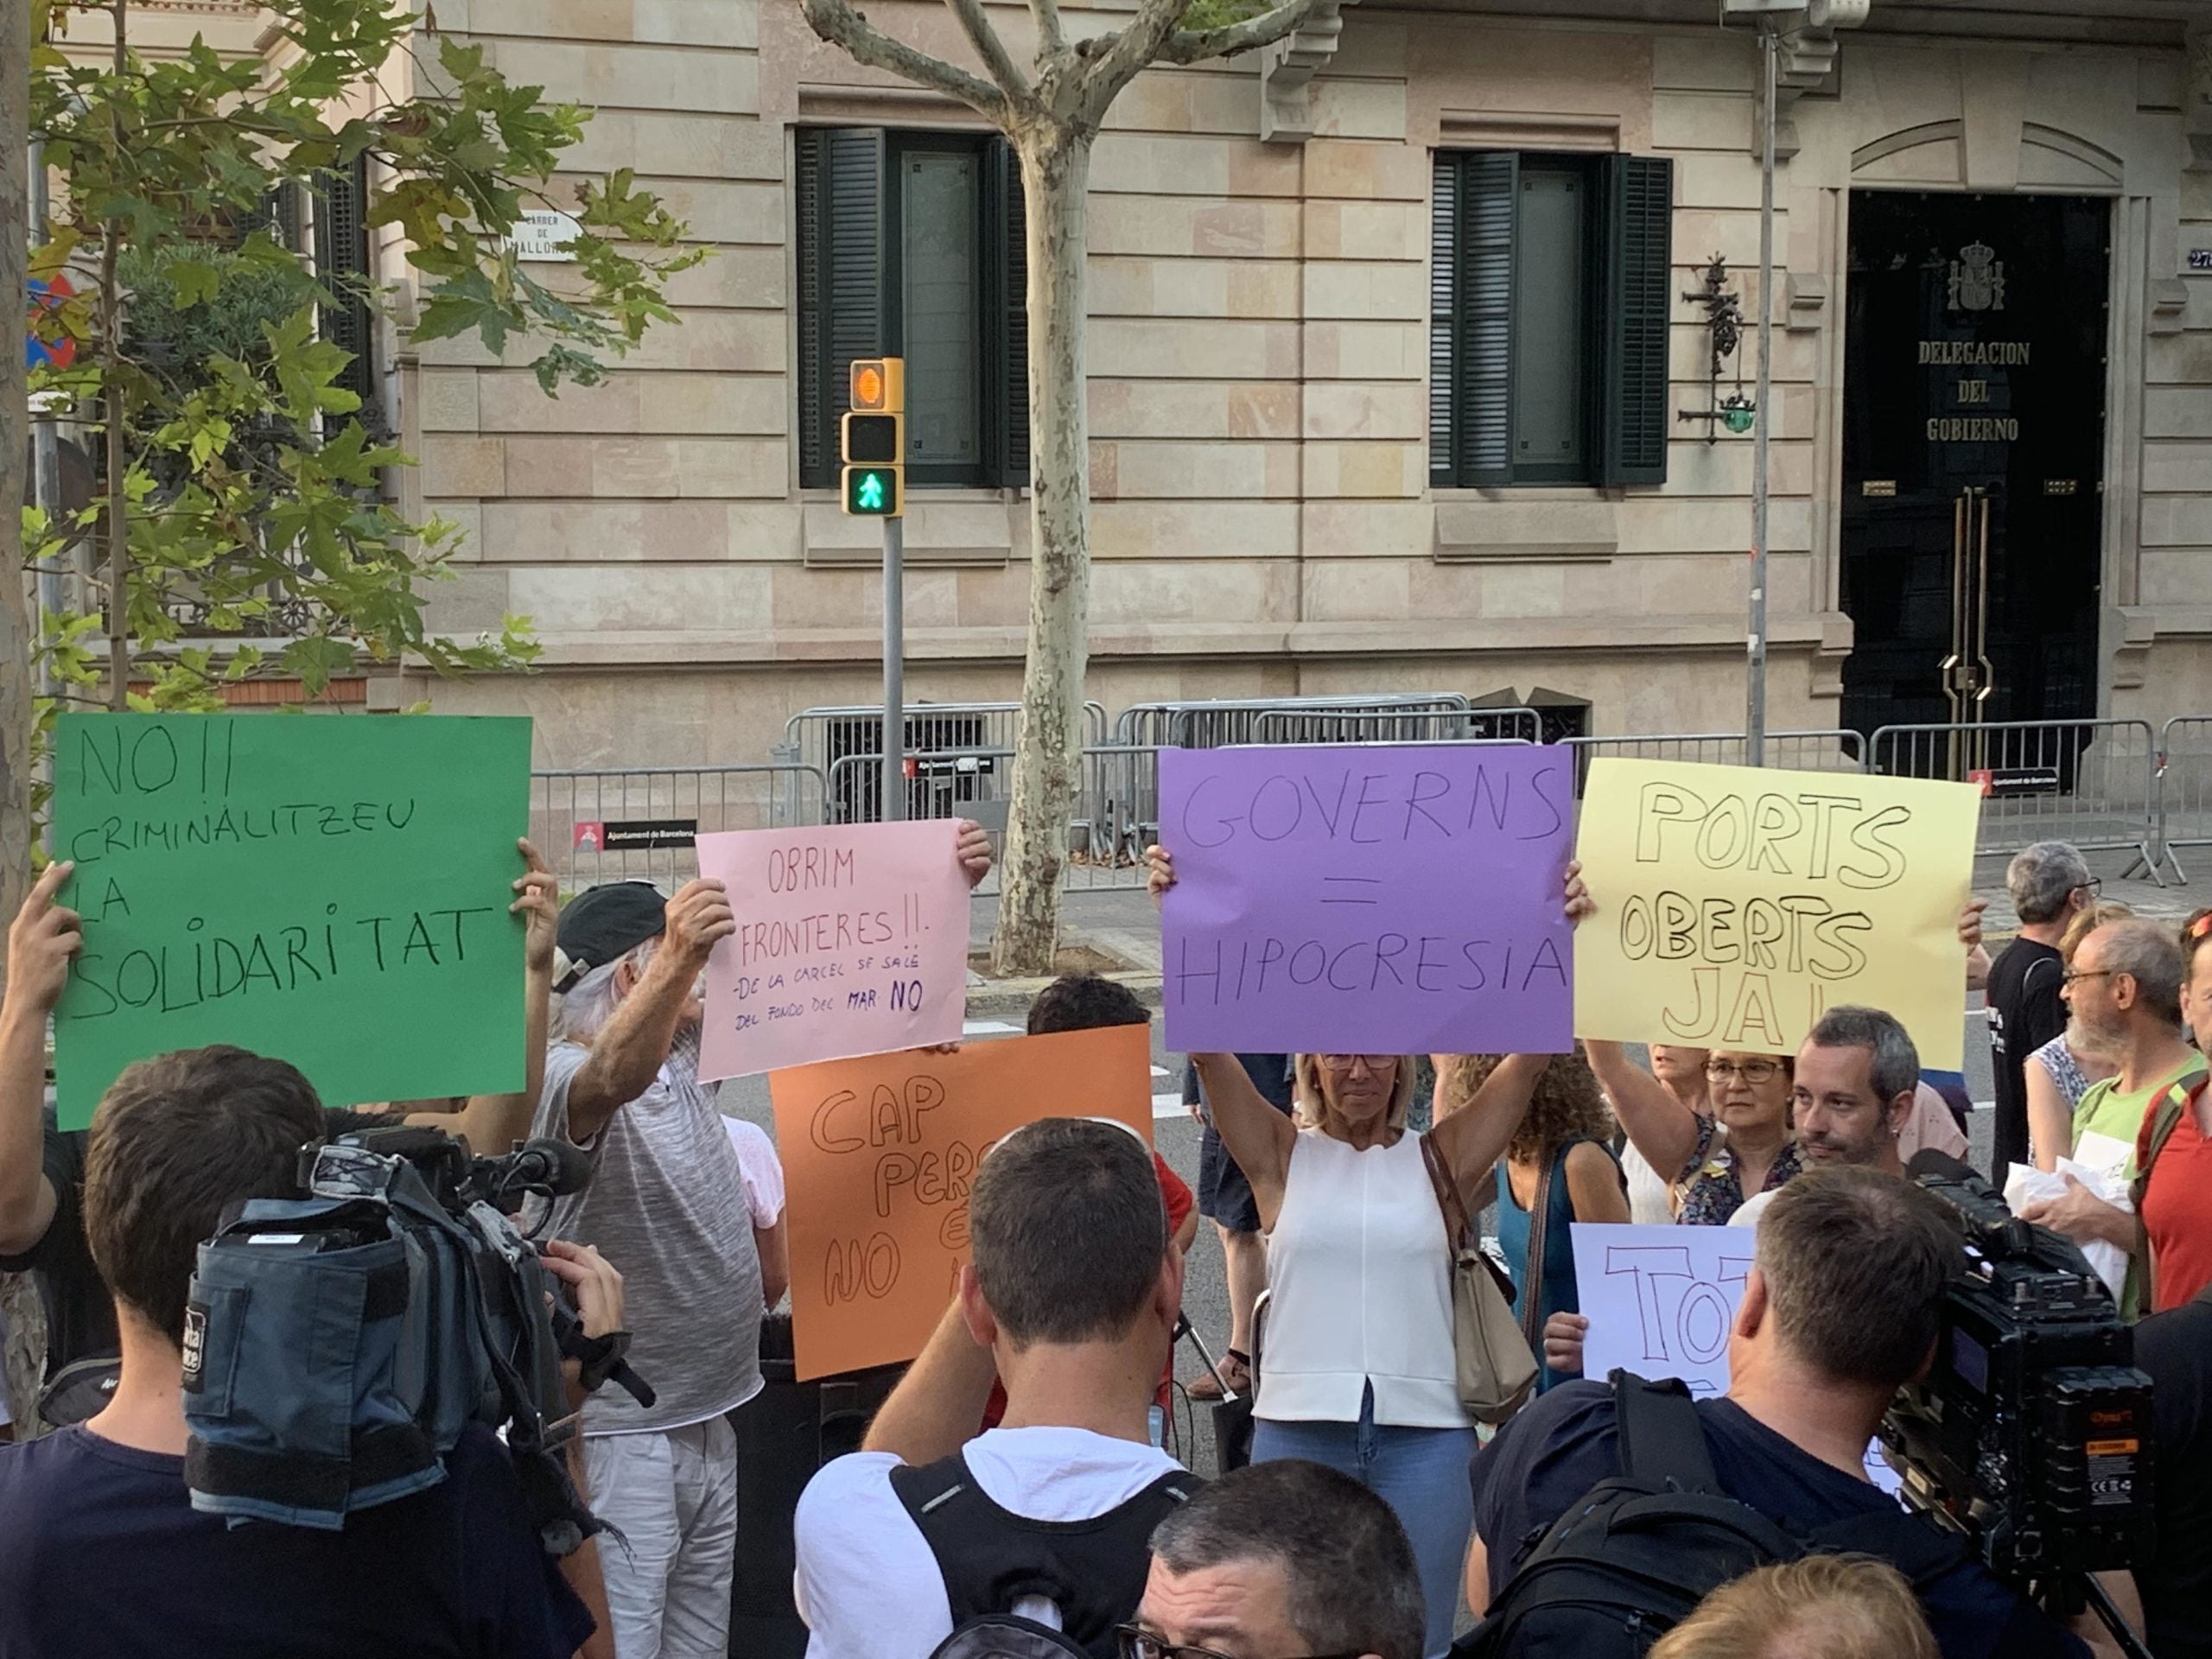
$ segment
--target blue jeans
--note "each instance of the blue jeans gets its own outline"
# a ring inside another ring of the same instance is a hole
[[[1470,1462],[1478,1445],[1475,1429],[1409,1427],[1374,1423],[1372,1388],[1368,1389],[1358,1423],[1259,1420],[1255,1422],[1251,1459],[1255,1463],[1287,1459],[1309,1459],[1357,1478],[1389,1503],[1411,1540],[1427,1605],[1427,1659],[1441,1659],[1452,1644],[1457,1610],[1463,1604],[1462,1586],[1472,1519]]]

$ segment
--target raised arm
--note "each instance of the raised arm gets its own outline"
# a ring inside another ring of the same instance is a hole
[[[1296,1130],[1292,1120],[1278,1111],[1258,1093],[1240,1060],[1232,1053],[1192,1055],[1217,1131],[1224,1145],[1250,1184],[1263,1233],[1271,1231],[1283,1197],[1291,1155],[1296,1141]]]
[[[736,930],[723,883],[703,878],[689,882],[668,904],[664,931],[648,967],[592,1044],[590,1054],[571,1083],[567,1103],[569,1137],[580,1141],[594,1136],[620,1108],[641,1096],[666,1062],[678,1023],[693,1009],[693,987],[715,944]]]
[[[50,865],[29,892],[9,932],[5,1002],[0,1002],[0,1255],[22,1255],[41,1243],[55,1213],[57,1196],[44,1172],[43,1128],[45,1039],[48,1020],[67,983],[70,963],[82,945],[78,913],[59,905],[55,897],[74,867],[66,861]]]
[[[475,1154],[497,1156],[529,1135],[542,1089],[548,1038],[551,985],[559,914],[557,885],[537,849],[526,839],[517,842],[527,869],[512,885],[518,895],[508,909],[525,921],[524,1039],[525,1076],[522,1090],[512,1094],[472,1096],[458,1113],[410,1113],[404,1121],[411,1126],[437,1128],[467,1139]]]
[[[1434,1122],[1428,1138],[1444,1156],[1462,1196],[1478,1194],[1519,1127],[1549,1056],[1516,1053],[1503,1058],[1465,1104]],[[1453,1056],[1433,1056],[1440,1085]],[[1471,1214],[1480,1206],[1477,1198],[1467,1204]]]
[[[872,1420],[862,1445],[864,1451],[892,1453],[910,1465],[925,1465],[952,1455],[978,1432],[996,1374],[994,1353],[974,1337],[960,1297],[956,1296],[925,1348]],[[972,1269],[963,1273],[963,1286],[972,1280]]]
[[[1622,1043],[1585,1039],[1585,1051],[1591,1067],[1611,1101],[1623,1130],[1645,1160],[1662,1178],[1672,1182],[1684,1173],[1701,1140],[1699,1117],[1647,1071],[1629,1059]]]

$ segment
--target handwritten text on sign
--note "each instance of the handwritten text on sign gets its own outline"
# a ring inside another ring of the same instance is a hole
[[[1178,874],[1163,908],[1166,1029],[1170,1046],[1185,1051],[1424,1052],[1563,1052],[1571,1045],[1570,935],[1560,898],[1573,811],[1573,759],[1555,747],[1309,747],[1164,752],[1160,758],[1161,836]]]
[[[58,1014],[57,1058],[61,1122],[80,1126],[124,1065],[175,1048],[228,1042],[293,1062],[331,1105],[509,1090],[523,1082],[522,928],[507,912],[526,820],[531,732],[528,720],[63,715],[56,732],[56,853],[77,866],[62,899],[85,916],[85,944]]]
[[[1140,1026],[974,1044],[954,1053],[903,1052],[779,1071],[770,1077],[779,1149],[786,1175],[797,1375],[800,1380],[913,1358],[948,1306],[968,1251],[968,1199],[980,1161],[993,1144],[1023,1124],[1046,1117],[1113,1117],[1149,1139],[1151,1104],[1149,1032]]]
[[[697,839],[701,873],[726,882],[738,931],[715,949],[707,974],[701,1076],[710,1078],[751,1074],[795,1065],[958,1040],[964,1011],[969,918],[968,883],[956,855],[957,826],[949,820],[706,834]]]
[[[1756,1235],[1751,1229],[1576,1224],[1571,1229],[1580,1310],[1590,1322],[1585,1344],[1583,1376],[1601,1380],[1619,1367],[1647,1378],[1681,1377],[1700,1395],[1723,1394],[1729,1384],[1728,1347],[1735,1314],[1752,1261]]]
[[[1576,1032],[1587,1037],[1793,1053],[1827,1007],[1852,1002],[1886,1008],[1907,1025],[1927,1065],[1955,1070],[1961,1062],[1963,963],[1955,920],[1968,895],[1979,797],[1965,784],[1601,758],[1590,768],[1577,849],[1598,912],[1578,938]]]

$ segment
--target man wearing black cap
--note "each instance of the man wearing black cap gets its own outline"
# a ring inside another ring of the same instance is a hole
[[[759,1331],[763,1311],[760,1261],[738,1158],[709,1091],[698,1080],[701,976],[713,947],[737,926],[722,883],[702,878],[666,899],[647,882],[614,882],[587,890],[560,919],[559,1008],[534,1134],[563,1136],[590,1151],[594,1170],[589,1186],[556,1205],[551,1230],[621,1262],[632,1332],[631,1363],[658,1393],[654,1407],[594,1395],[582,1414],[588,1482],[595,1510],[625,1535],[627,1547],[601,1553],[619,1659],[726,1659],[736,1520],[736,1447],[727,1414],[760,1392]],[[972,881],[988,868],[988,842],[974,825],[963,825],[958,855]]]

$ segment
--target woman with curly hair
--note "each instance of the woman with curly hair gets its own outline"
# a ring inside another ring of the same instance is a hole
[[[1535,1084],[1530,1103],[1496,1172],[1497,1236],[1516,1292],[1516,1307],[1532,1349],[1543,1354],[1542,1334],[1553,1314],[1580,1313],[1570,1223],[1627,1223],[1630,1218],[1625,1178],[1609,1146],[1616,1124],[1579,1043],[1573,1053],[1550,1057]],[[1440,1117],[1471,1099],[1502,1058],[1494,1056],[1462,1056],[1439,1081]],[[1547,1364],[1539,1372],[1538,1392],[1580,1374]]]

